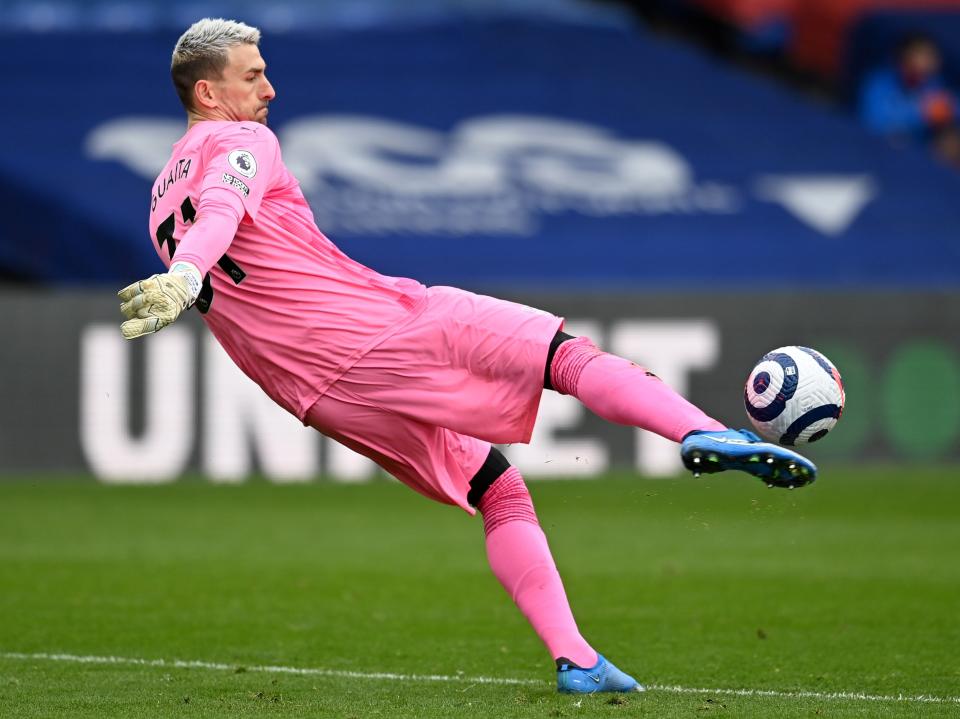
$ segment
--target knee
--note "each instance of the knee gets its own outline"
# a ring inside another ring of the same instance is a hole
[[[494,529],[508,522],[523,521],[539,525],[530,495],[520,472],[508,462],[496,448],[491,448],[491,452],[483,466],[471,481],[471,490],[467,497],[470,504],[477,507],[483,517],[485,533],[489,535]]]
[[[493,483],[512,467],[505,456],[495,447],[491,446],[488,455],[483,464],[469,482],[470,488],[466,499],[470,505],[479,508],[482,499]]]
[[[586,366],[593,360],[605,354],[587,337],[576,337],[562,342],[557,348],[548,366],[550,383],[550,388],[562,394],[578,396],[580,377]]]

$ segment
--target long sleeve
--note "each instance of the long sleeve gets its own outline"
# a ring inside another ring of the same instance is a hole
[[[194,223],[180,242],[171,262],[187,262],[194,265],[203,277],[227,251],[236,233],[243,215],[243,207],[236,196],[228,190],[214,187],[204,191],[201,195]]]

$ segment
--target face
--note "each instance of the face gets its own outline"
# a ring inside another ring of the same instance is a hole
[[[904,54],[902,62],[902,72],[907,82],[912,84],[924,82],[940,70],[940,57],[937,48],[926,44],[918,44]]]
[[[265,74],[266,65],[257,46],[250,44],[243,44],[231,47],[228,51],[228,61],[220,79],[209,82],[209,93],[216,103],[218,115],[223,115],[225,119],[237,121],[252,121],[267,125],[268,104],[275,96],[275,91]]]

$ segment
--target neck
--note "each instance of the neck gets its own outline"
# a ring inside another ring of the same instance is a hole
[[[226,113],[219,108],[213,108],[203,110],[191,109],[187,111],[187,128],[190,129],[197,123],[208,120],[213,121],[230,121],[236,119],[226,115]]]
[[[192,111],[188,111],[187,116],[187,130],[191,129],[197,123],[207,119],[207,118],[200,115]]]

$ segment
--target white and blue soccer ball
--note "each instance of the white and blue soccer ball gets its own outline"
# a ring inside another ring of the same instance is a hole
[[[749,374],[744,391],[744,404],[751,422],[759,435],[771,442],[791,446],[815,442],[823,438],[835,426],[843,411],[845,395],[841,377],[836,367],[821,353],[809,348],[798,346],[786,346],[774,350],[764,355]]]

